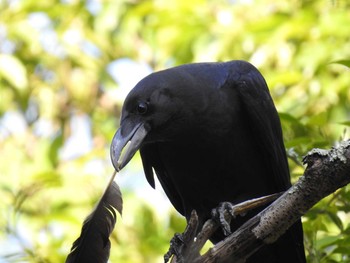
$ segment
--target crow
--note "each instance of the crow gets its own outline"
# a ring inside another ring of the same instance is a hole
[[[155,188],[154,172],[175,209],[188,220],[192,210],[196,210],[201,224],[211,217],[211,211],[222,202],[238,203],[250,199],[287,190],[291,185],[288,164],[284,146],[281,126],[279,118],[264,78],[254,66],[246,61],[236,60],[222,63],[196,63],[183,65],[153,73],[141,80],[128,94],[122,108],[120,127],[113,138],[111,146],[111,160],[117,172],[124,167],[139,149],[145,174],[150,185]],[[305,257],[301,222],[297,222],[275,243],[259,250],[250,257],[247,262],[287,262],[294,263],[305,262]],[[231,229],[235,230],[260,210],[255,210],[242,217],[235,218],[231,223]],[[216,243],[225,237],[222,231],[218,231],[210,240]]]

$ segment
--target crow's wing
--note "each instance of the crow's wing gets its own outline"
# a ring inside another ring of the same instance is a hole
[[[225,85],[229,85],[233,89],[241,104],[240,107],[243,112],[247,122],[255,137],[255,140],[265,156],[261,157],[265,159],[273,174],[271,175],[277,191],[285,190],[290,187],[290,180],[288,164],[284,147],[281,127],[279,118],[265,81],[261,74],[255,67],[248,63],[243,61],[233,61],[226,64],[230,64],[229,76]],[[220,89],[226,92],[231,89]]]
[[[260,73],[255,67],[248,63],[243,61],[235,61],[231,63],[229,77],[226,84],[232,89],[233,88],[236,96],[238,96],[247,121],[255,136],[255,140],[263,150],[262,153],[266,156],[262,156],[269,164],[272,174],[272,178],[271,183],[275,183],[276,191],[280,191],[288,189],[291,185],[288,164],[284,146],[282,132],[279,118],[268,89],[266,82]],[[305,256],[303,244],[303,234],[301,221],[298,221],[281,237],[277,243],[273,245],[275,256],[280,259],[283,258],[287,262],[305,262]],[[224,88],[223,92],[231,92]]]

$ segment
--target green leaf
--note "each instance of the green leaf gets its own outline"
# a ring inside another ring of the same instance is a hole
[[[319,238],[316,242],[316,247],[319,249],[327,247],[333,245],[336,241],[340,239],[339,236],[326,236],[322,238]]]
[[[344,228],[343,224],[341,220],[337,215],[336,213],[328,212],[328,215],[330,218],[337,226],[340,230],[343,230]]]
[[[340,60],[336,61],[330,63],[332,64],[340,64],[345,66],[349,68],[350,68],[350,60]]]
[[[4,54],[0,54],[0,79],[1,77],[5,79],[12,85],[19,90],[22,91],[26,89],[28,85],[27,74],[26,68],[25,67],[19,59],[11,55]]]
[[[347,126],[350,126],[350,121],[346,121],[342,122],[339,122],[339,124]]]
[[[285,121],[290,123],[294,125],[300,126],[302,125],[299,120],[290,114],[288,113],[282,112],[278,112],[279,116],[282,121]]]

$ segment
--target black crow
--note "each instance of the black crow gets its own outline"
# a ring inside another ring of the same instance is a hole
[[[232,61],[224,63],[199,63],[183,65],[154,73],[141,80],[129,93],[123,105],[120,127],[113,139],[111,147],[111,159],[116,170],[122,169],[139,149],[145,174],[150,185],[154,187],[154,171],[171,202],[178,212],[188,219],[193,208],[197,211],[201,223],[211,217],[211,211],[222,202],[238,203],[250,199],[286,190],[291,186],[288,165],[282,135],[280,121],[264,78],[254,66],[244,61]],[[305,262],[302,227],[299,221],[289,229],[275,244],[267,246],[251,256],[248,262]],[[236,229],[258,211],[254,211],[243,217],[238,217],[231,222],[231,229]],[[211,239],[214,243],[224,238],[222,231],[218,231]]]

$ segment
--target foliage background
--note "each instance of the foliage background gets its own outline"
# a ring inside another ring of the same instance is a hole
[[[257,0],[181,0],[177,1],[145,0],[60,0],[0,0],[0,236],[0,262],[63,262],[73,242],[79,234],[82,222],[100,196],[112,171],[109,155],[109,143],[118,126],[119,116],[123,98],[136,82],[149,72],[189,62],[220,61],[243,59],[251,62],[261,70],[268,83],[282,121],[286,146],[290,159],[290,167],[295,181],[305,168],[300,165],[301,156],[314,147],[328,148],[336,142],[350,136],[346,129],[350,124],[350,75],[349,69],[350,49],[350,3],[346,0],[291,1]],[[161,262],[173,233],[184,229],[184,220],[170,207],[161,190],[152,191],[144,180],[139,159],[135,159],[117,179],[123,190],[125,204],[123,218],[119,220],[112,237],[111,262]],[[305,244],[309,262],[350,262],[350,214],[350,188],[347,186],[322,201],[304,217]]]

